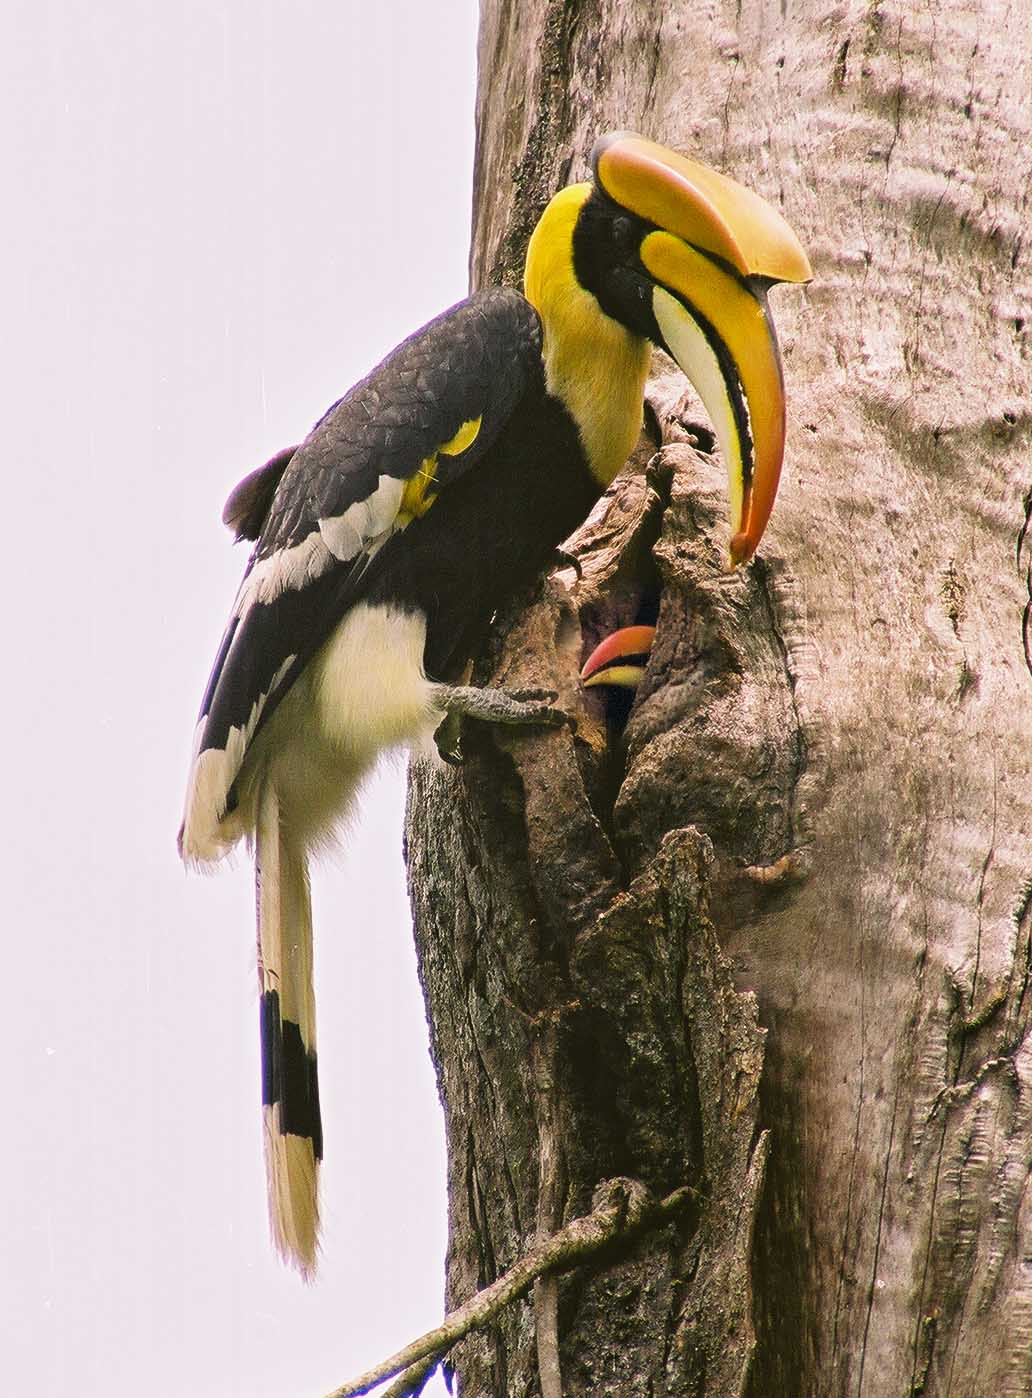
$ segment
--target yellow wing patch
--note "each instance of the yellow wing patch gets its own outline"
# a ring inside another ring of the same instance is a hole
[[[397,525],[403,528],[415,518],[424,514],[436,498],[435,484],[437,457],[436,453],[422,462],[418,471],[406,481],[397,516]]]
[[[477,439],[482,423],[482,415],[474,419],[468,420],[462,424],[453,438],[439,448],[439,452],[452,457],[462,453]]]
[[[439,455],[457,456],[471,446],[478,436],[482,422],[482,416],[463,422],[454,436],[421,462],[419,469],[406,481],[397,516],[397,526],[404,529],[412,520],[425,514],[437,498],[436,475]]]

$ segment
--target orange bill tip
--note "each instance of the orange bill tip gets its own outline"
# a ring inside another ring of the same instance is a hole
[[[757,543],[751,539],[747,533],[740,532],[731,537],[729,548],[732,567],[745,563],[750,559],[755,551]]]

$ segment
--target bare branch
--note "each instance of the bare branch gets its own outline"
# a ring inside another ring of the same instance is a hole
[[[389,1378],[431,1357],[441,1356],[469,1332],[489,1324],[506,1306],[525,1295],[537,1278],[547,1273],[571,1270],[615,1240],[664,1223],[698,1198],[697,1191],[685,1185],[658,1202],[639,1181],[617,1178],[602,1183],[595,1194],[593,1212],[575,1220],[524,1256],[506,1273],[446,1317],[443,1323],[369,1370],[329,1394],[326,1398],[358,1398]]]
[[[384,1390],[381,1398],[417,1398],[431,1375],[437,1367],[442,1356],[437,1352],[427,1358],[405,1369],[390,1387]]]
[[[561,1219],[558,1178],[560,1165],[556,1123],[556,1093],[554,1068],[557,1051],[556,1021],[553,1017],[539,1025],[541,1031],[535,1040],[533,1054],[538,1106],[539,1156],[536,1244],[543,1244],[554,1234]],[[558,1335],[558,1283],[554,1274],[538,1278],[534,1284],[532,1301],[535,1325],[541,1398],[563,1398]]]

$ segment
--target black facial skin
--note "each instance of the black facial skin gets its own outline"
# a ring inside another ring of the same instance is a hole
[[[640,260],[639,251],[642,241],[656,226],[628,212],[596,187],[582,208],[574,231],[573,244],[574,271],[580,284],[595,296],[604,312],[633,331],[662,344],[652,310],[651,281]]]
[[[580,284],[597,298],[602,311],[632,331],[645,337],[671,355],[656,321],[653,306],[654,283],[638,255],[643,239],[658,226],[632,214],[602,192],[596,185],[581,211],[573,234],[573,268]],[[726,345],[714,328],[682,291],[666,288],[692,316],[709,343],[728,387],[742,445],[744,477],[748,485],[752,471],[752,444],[748,412],[734,362]],[[738,279],[762,303],[765,298],[765,278],[743,278],[720,258],[706,251],[704,255]]]

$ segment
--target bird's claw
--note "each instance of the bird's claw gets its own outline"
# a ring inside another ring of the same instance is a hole
[[[461,719],[456,714],[446,714],[434,733],[434,740],[439,756],[443,762],[450,766],[459,767],[464,765],[465,761],[461,751]]]
[[[435,738],[436,745],[439,757],[446,765],[453,767],[461,767],[465,765],[465,760],[458,745],[453,746],[440,739]]]

